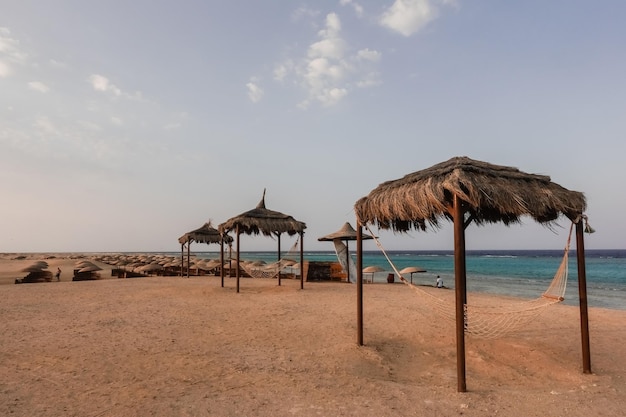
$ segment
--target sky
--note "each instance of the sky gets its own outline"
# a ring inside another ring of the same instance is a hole
[[[332,244],[316,240],[349,222],[355,226],[354,203],[380,184],[458,156],[519,168],[524,172],[549,175],[555,183],[586,194],[589,222],[597,233],[585,236],[587,249],[626,248],[626,159],[626,2],[619,0],[533,0],[510,2],[491,0],[317,0],[313,1],[113,0],[0,0],[0,252],[72,252],[179,251],[178,237],[211,221],[214,226],[255,207],[266,189],[266,207],[307,223],[304,250],[333,250]],[[563,219],[551,230],[524,217],[522,225],[467,227],[467,249],[562,249],[570,225]],[[385,249],[430,250],[453,249],[452,227],[446,223],[440,230],[400,234],[374,229]],[[241,250],[275,250],[277,241],[261,236],[241,236]],[[218,251],[218,245],[192,245],[192,251]],[[280,242],[285,249],[296,239],[285,235]],[[377,249],[372,242],[364,242],[365,250]]]

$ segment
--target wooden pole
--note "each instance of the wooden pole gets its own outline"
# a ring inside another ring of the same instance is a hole
[[[190,276],[190,245],[191,241],[189,240],[187,243],[187,278],[191,277]]]
[[[350,258],[349,249],[349,241],[347,240],[345,241],[346,247],[346,257],[347,281],[349,284],[350,280],[350,267],[349,256]]]
[[[184,277],[184,251],[185,243],[181,244],[181,257],[180,276],[183,277]]]
[[[278,247],[278,257],[277,261],[279,262],[278,279],[278,286],[281,286],[281,271],[280,267],[281,253],[281,234],[279,233],[277,233]]]
[[[587,295],[586,274],[583,227],[583,219],[580,219],[576,224],[577,259],[579,297],[581,333],[582,349],[583,369],[583,373],[590,374],[591,372],[590,346]]]
[[[362,226],[359,220],[357,218],[357,241],[356,239],[357,247],[357,262],[356,266],[357,274],[356,280],[357,288],[357,342],[361,347],[363,344],[363,289],[362,266],[363,262],[362,255]]]
[[[466,372],[465,349],[465,307],[467,298],[466,291],[465,233],[464,214],[460,198],[454,194],[454,253],[455,287],[456,311],[456,337],[457,359],[457,392],[466,392]]]
[[[300,279],[301,289],[304,289],[304,259],[303,242],[304,232],[300,232]]]
[[[222,289],[224,286],[224,273],[223,269],[224,261],[224,242],[223,235],[220,244],[220,268],[221,284]]]
[[[236,270],[236,292],[239,293],[240,289],[240,273],[239,269],[240,255],[240,239],[239,224],[237,224],[236,229],[236,241],[237,245]]]

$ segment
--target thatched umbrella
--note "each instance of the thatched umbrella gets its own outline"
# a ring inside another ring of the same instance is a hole
[[[583,368],[585,373],[590,373],[589,345],[583,231],[582,221],[587,201],[582,193],[568,190],[555,183],[547,176],[524,173],[515,168],[490,164],[465,157],[456,157],[426,169],[409,174],[399,179],[383,183],[355,203],[355,210],[358,224],[357,233],[362,233],[362,225],[374,224],[383,229],[390,229],[397,232],[406,232],[413,229],[425,231],[429,225],[436,230],[443,220],[453,221],[454,226],[455,245],[454,249],[455,269],[457,355],[458,391],[466,391],[465,374],[464,307],[466,300],[465,229],[472,221],[478,225],[501,222],[506,225],[518,223],[522,216],[529,216],[541,224],[550,225],[562,214],[576,223],[579,285],[583,347]],[[358,296],[359,344],[362,344],[362,288],[358,285]],[[358,254],[363,250],[358,239]],[[362,282],[360,270],[358,279]]]
[[[318,241],[341,241],[345,242],[346,260],[345,268],[346,268],[348,282],[350,282],[350,274],[349,249],[348,242],[352,240],[353,241],[357,239],[357,231],[353,228],[349,222],[346,222],[339,230],[335,232],[322,237],[318,238]],[[340,255],[339,248],[341,247],[335,242],[335,247],[337,250],[337,254],[339,258]],[[373,236],[369,235],[363,235],[362,239],[373,239]]]
[[[371,280],[370,282],[374,283],[374,274],[379,272],[383,272],[384,270],[382,267],[375,265],[371,266],[369,266],[362,269],[361,272],[365,274],[365,273],[372,274],[371,276]]]
[[[185,234],[178,239],[178,240],[181,245],[181,260],[184,264],[184,252],[185,244],[187,247],[187,277],[190,277],[190,246],[192,242],[209,244],[214,243],[220,243],[222,256],[223,256],[223,246],[224,242],[231,244],[233,240],[233,238],[227,235],[222,235],[217,229],[213,228],[210,220],[201,227]],[[181,265],[181,276],[183,276],[183,268]]]
[[[412,279],[412,275],[415,273],[422,273],[427,272],[424,268],[418,267],[406,267],[398,272],[401,274],[410,274],[410,280],[411,284],[413,283]]]
[[[239,263],[240,250],[239,239],[241,233],[252,235],[276,236],[278,243],[278,260],[281,260],[281,255],[280,238],[282,233],[286,233],[291,236],[298,234],[300,235],[300,264],[303,265],[303,238],[306,225],[304,222],[298,221],[291,216],[275,211],[267,209],[265,205],[265,189],[264,189],[262,198],[255,208],[232,218],[223,223],[218,226],[218,230],[224,235],[234,230],[236,234],[237,246],[237,262]],[[239,292],[239,268],[237,268],[237,292]],[[303,289],[304,276],[301,269],[301,289]],[[281,285],[280,271],[278,277],[278,285]]]

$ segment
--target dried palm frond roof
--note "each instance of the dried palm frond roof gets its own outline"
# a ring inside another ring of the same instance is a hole
[[[306,229],[306,223],[296,220],[291,216],[275,211],[270,210],[265,207],[265,190],[264,190],[262,199],[255,208],[232,218],[223,223],[218,226],[218,230],[222,233],[227,233],[239,226],[239,233],[252,234],[257,235],[261,233],[266,236],[271,236],[275,234],[288,233],[290,236],[302,232]]]
[[[322,237],[318,238],[318,241],[332,241],[336,239],[345,240],[357,240],[357,233],[355,229],[351,225],[348,221],[337,231]],[[373,236],[367,234],[363,234],[361,239],[373,239]]]
[[[427,224],[437,229],[442,219],[450,220],[454,195],[458,196],[463,202],[464,211],[478,224],[502,222],[507,225],[520,222],[520,216],[528,215],[540,223],[548,224],[555,221],[561,213],[573,220],[586,209],[586,200],[583,193],[568,190],[557,184],[552,182],[549,176],[524,173],[513,167],[501,166],[475,160],[465,157],[454,157],[449,160],[420,171],[409,174],[399,179],[385,182],[357,201],[354,208],[358,218],[364,223],[377,224],[379,228],[403,232],[413,229],[426,230]]]
[[[218,243],[222,240],[222,236],[219,231],[212,226],[212,222],[210,220],[201,227],[190,232],[186,233],[178,239],[179,243],[181,244],[193,242],[204,243],[208,244],[213,243]],[[227,235],[224,235],[224,242],[230,242],[234,239]]]

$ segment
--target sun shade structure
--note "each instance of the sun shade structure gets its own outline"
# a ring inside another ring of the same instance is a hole
[[[223,257],[223,244],[225,243],[232,244],[233,238],[227,235],[223,235],[216,229],[212,227],[211,220],[199,228],[184,234],[178,240],[181,245],[181,276],[183,276],[184,256],[184,248],[187,247],[187,278],[190,274],[190,247],[192,242],[208,244],[215,243],[219,243],[221,247],[221,257]]]
[[[396,180],[384,182],[356,202],[354,207],[357,219],[357,234],[361,234],[363,225],[371,224],[383,229],[390,229],[396,232],[406,232],[411,230],[426,231],[429,227],[436,230],[444,220],[454,222],[454,249],[458,392],[466,392],[465,362],[464,308],[467,303],[466,288],[465,240],[465,229],[471,224],[481,225],[500,222],[508,225],[520,222],[522,217],[527,216],[544,225],[552,225],[562,214],[576,224],[578,272],[583,359],[583,372],[591,373],[590,361],[583,231],[583,223],[586,200],[583,193],[569,190],[551,181],[549,176],[524,173],[516,168],[491,164],[464,157],[454,157],[449,160],[410,174]],[[357,238],[357,285],[358,343],[363,345],[362,322],[362,242]]]
[[[281,256],[281,236],[284,232],[291,236],[299,233],[300,245],[300,265],[303,265],[303,239],[306,226],[305,222],[297,221],[291,216],[275,211],[267,209],[265,205],[265,189],[262,198],[255,208],[232,218],[221,224],[218,227],[219,232],[224,235],[234,231],[236,236],[237,258],[237,264],[239,264],[240,258],[240,234],[257,235],[262,234],[269,237],[276,237],[278,242],[278,259],[280,262]],[[237,292],[239,292],[240,286],[240,273],[239,268],[236,269],[237,287]],[[304,279],[303,268],[301,268],[300,276],[301,280],[301,289],[304,288]],[[278,277],[278,285],[281,286],[281,277],[279,272]],[[224,273],[222,269],[222,287]]]
[[[411,284],[413,281],[412,277],[414,273],[422,273],[427,272],[426,270],[420,267],[407,267],[399,271],[402,274],[410,274]]]
[[[350,283],[350,264],[349,259],[350,255],[348,243],[350,241],[355,241],[357,238],[357,231],[353,228],[349,222],[347,222],[337,231],[322,237],[318,238],[318,241],[333,241],[337,240],[345,242],[346,248],[346,263],[347,279]],[[363,235],[361,239],[373,239],[373,236],[369,235]],[[337,243],[336,245],[335,245],[337,250]]]

